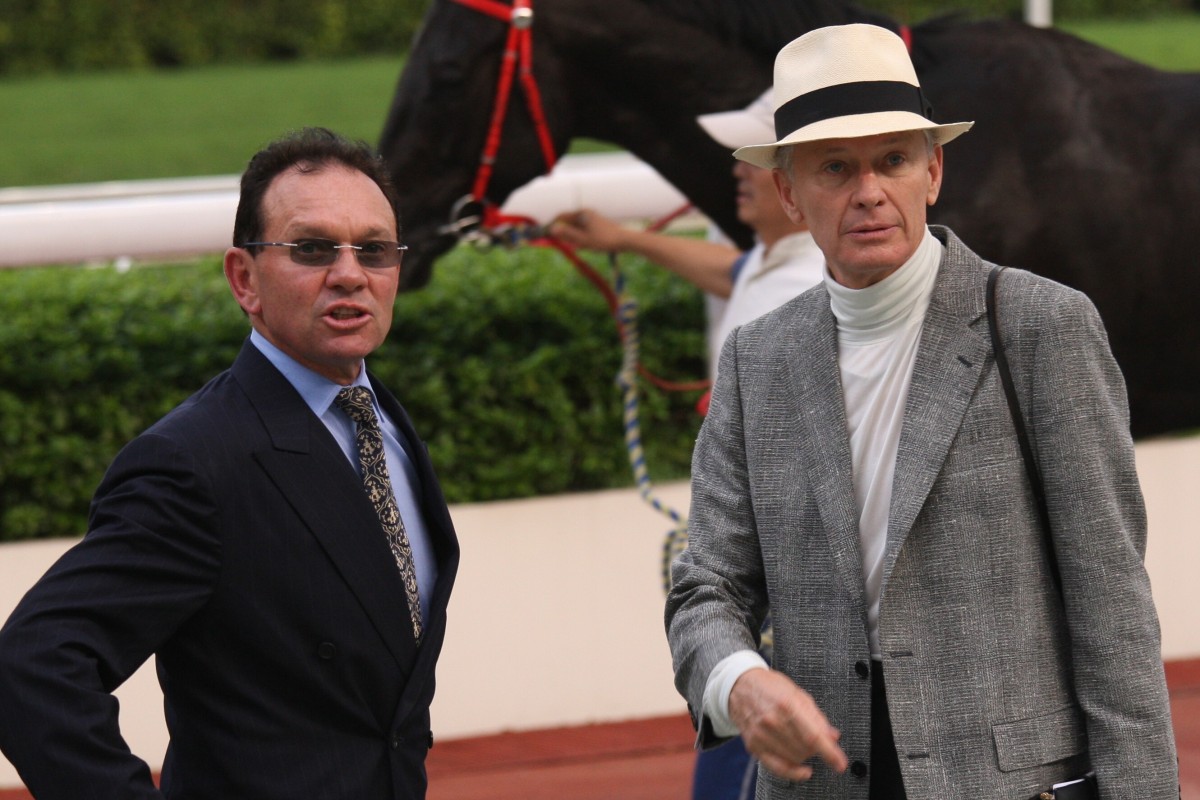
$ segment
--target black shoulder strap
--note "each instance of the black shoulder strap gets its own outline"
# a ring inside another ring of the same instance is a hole
[[[1022,454],[1028,478],[1037,503],[1039,516],[1048,537],[1051,531],[1048,508],[1042,481],[1025,425],[1008,362],[999,331],[996,306],[996,287],[999,275],[1006,267],[994,266],[989,274],[986,292],[986,306],[990,333],[995,360],[1010,411]],[[1061,586],[1054,546],[1051,539],[1048,548],[1051,567],[1055,581]]]

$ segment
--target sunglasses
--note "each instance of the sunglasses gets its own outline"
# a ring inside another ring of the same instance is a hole
[[[340,244],[332,240],[317,238],[306,238],[291,242],[247,242],[240,246],[245,249],[256,247],[289,247],[290,260],[297,264],[309,267],[328,267],[335,263],[339,255],[339,250],[352,250],[359,265],[365,268],[379,269],[395,267],[401,265],[403,252],[409,248],[394,241],[368,241],[355,244]]]

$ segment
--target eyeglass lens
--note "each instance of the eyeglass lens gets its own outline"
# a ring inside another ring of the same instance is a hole
[[[326,267],[332,265],[337,259],[339,250],[348,249],[352,250],[359,264],[366,268],[388,268],[397,266],[401,263],[403,251],[407,248],[394,241],[368,241],[355,244],[340,244],[332,240],[315,238],[305,238],[290,243],[276,242],[256,242],[248,243],[244,246],[276,246],[287,247],[292,261],[303,266],[318,267]]]

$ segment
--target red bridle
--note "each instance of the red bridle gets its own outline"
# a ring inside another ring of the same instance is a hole
[[[460,4],[508,24],[509,28],[496,87],[488,132],[471,192],[471,199],[486,205],[485,197],[501,142],[503,124],[506,116],[515,72],[519,70],[520,84],[524,92],[527,106],[548,172],[552,169],[557,161],[540,94],[533,72],[532,59],[532,26],[534,17],[531,0],[513,0],[511,6],[496,0],[453,0]],[[496,212],[494,208],[485,208],[485,215]]]
[[[452,0],[459,4],[507,23],[509,27],[488,130],[471,193],[456,204],[450,223],[444,230],[462,237],[470,225],[478,224],[492,241],[515,244],[519,241],[555,248],[568,258],[580,273],[602,293],[624,337],[624,326],[618,315],[619,300],[615,291],[599,273],[575,254],[570,246],[546,234],[534,219],[502,214],[497,206],[487,201],[486,194],[499,148],[514,77],[518,67],[528,109],[548,172],[553,169],[557,159],[532,66],[532,26],[534,18],[531,0],[513,0],[511,6],[498,0]],[[661,388],[677,390],[700,388],[708,382],[676,384],[657,377],[640,365],[637,371]],[[481,218],[461,217],[469,203],[481,207]]]

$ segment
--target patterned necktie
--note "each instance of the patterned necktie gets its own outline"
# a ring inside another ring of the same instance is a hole
[[[372,395],[365,387],[347,387],[340,390],[334,402],[356,423],[356,442],[364,487],[377,513],[402,577],[408,602],[415,639],[420,642],[422,630],[420,606],[413,556],[404,525],[400,515],[387,468],[381,431],[372,404]]]

